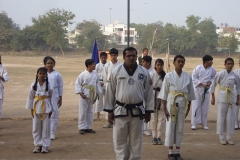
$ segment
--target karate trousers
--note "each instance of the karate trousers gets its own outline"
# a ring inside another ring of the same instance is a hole
[[[114,150],[116,155],[116,159],[119,160],[139,160],[141,159],[142,151],[143,131],[143,121],[142,119],[141,121],[139,117],[132,117],[129,113],[129,116],[125,117],[119,117],[115,118],[115,119],[113,127],[113,138]]]
[[[192,103],[192,108],[191,123],[192,125],[203,124],[201,125],[205,126],[207,125],[208,115],[209,108],[210,102],[210,94],[208,91],[205,95],[205,99],[203,103],[203,93],[201,93],[195,92],[195,94],[196,100],[193,100]],[[195,115],[195,111],[196,113],[196,118]]]
[[[55,133],[57,129],[59,118],[59,113],[58,102],[60,98],[59,97],[55,97],[55,103],[57,104],[53,105],[56,107],[56,111],[52,112],[51,119],[50,117],[51,123],[51,133],[54,134],[55,134]]]
[[[33,120],[33,128],[32,133],[34,141],[34,145],[37,146],[49,147],[50,145],[51,140],[50,137],[50,122],[49,113],[46,113],[45,112],[43,122],[41,119],[41,114],[35,114]]]
[[[172,121],[171,116],[171,106],[169,103],[167,106],[168,111],[170,115],[170,116],[167,122],[166,120],[166,125],[165,142],[165,146],[169,146],[168,147],[175,145],[174,144],[178,147],[182,146],[181,145],[184,133],[185,114],[185,107],[176,107],[176,112],[175,121]]]
[[[216,133],[219,134],[227,133],[228,134],[233,134],[234,132],[234,127],[235,117],[234,113],[235,109],[234,110],[235,105],[232,105],[232,108],[229,107],[229,103],[222,103],[218,102],[217,105],[217,129]]]
[[[93,101],[88,98],[84,99],[80,96],[79,108],[79,112],[78,127],[79,130],[84,129],[92,129],[93,120],[94,116],[93,105]]]

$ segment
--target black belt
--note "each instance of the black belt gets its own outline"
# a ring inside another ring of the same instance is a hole
[[[157,88],[153,88],[153,90],[158,91],[160,91],[160,87],[155,87]]]
[[[141,121],[143,118],[143,114],[141,109],[139,108],[138,107],[138,106],[142,106],[143,104],[143,102],[142,102],[135,104],[128,104],[122,103],[117,100],[116,99],[116,104],[117,104],[124,107],[128,109],[132,108],[136,108],[136,105],[139,110],[140,117]]]

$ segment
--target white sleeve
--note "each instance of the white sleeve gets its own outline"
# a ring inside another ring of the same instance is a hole
[[[63,82],[61,74],[59,73],[57,78],[58,88],[58,92],[59,96],[62,96],[63,92]]]
[[[190,101],[195,100],[195,94],[194,90],[193,83],[191,76],[189,74],[190,79],[190,83],[187,88],[188,88],[188,101]]]
[[[55,108],[59,106],[53,104],[58,103],[56,102],[55,101],[55,95],[53,94],[55,94],[53,86],[49,83],[49,87],[50,85],[49,89],[48,93],[49,92],[51,107],[52,105],[51,112],[56,112],[57,110],[57,108]]]
[[[35,96],[35,90],[34,92],[33,87],[34,83],[32,83],[30,87],[30,88],[27,99],[26,107],[24,108],[29,109],[33,109],[33,104]]]
[[[116,98],[115,96],[117,83],[116,73],[114,71],[110,76],[111,80],[111,81],[107,83],[109,83],[108,86],[107,91],[106,89],[105,102],[104,111],[109,112],[113,112],[115,106],[115,102]]]
[[[8,73],[5,67],[3,69],[3,75],[2,75],[4,79],[4,82],[7,82],[9,79]]]
[[[218,72],[215,77],[212,85],[211,86],[211,90],[210,91],[211,93],[215,93],[215,89],[218,83],[219,83],[221,72]]]
[[[146,72],[145,76],[146,74],[144,81],[145,79],[144,84],[144,91],[145,89],[144,94],[145,108],[145,112],[154,112],[154,101],[153,92],[152,81],[150,76],[148,72]]]
[[[159,99],[166,100],[167,100],[169,92],[170,84],[169,86],[170,83],[168,81],[168,75],[166,75],[163,81],[161,89],[159,94],[157,98]]]
[[[192,74],[192,79],[194,87],[198,87],[201,82],[200,80],[199,82],[198,71],[197,67],[195,67]]]
[[[83,77],[81,73],[76,80],[75,85],[75,92],[76,94],[83,93],[82,82],[83,84]]]
[[[213,72],[211,76],[211,83],[213,84],[216,74],[216,71],[213,67]]]

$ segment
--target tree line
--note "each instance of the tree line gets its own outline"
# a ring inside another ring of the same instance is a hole
[[[77,23],[76,27],[73,31],[77,30],[81,33],[74,38],[75,44],[69,44],[67,35],[68,35],[67,27],[74,23],[75,14],[70,11],[56,9],[52,9],[42,15],[40,15],[36,18],[32,17],[32,25],[26,26],[22,29],[9,17],[6,12],[0,12],[0,48],[3,48],[14,51],[22,51],[26,50],[44,52],[54,51],[59,50],[64,56],[64,51],[70,48],[77,48],[86,50],[87,52],[91,52],[93,45],[94,39],[97,39],[99,50],[105,50],[117,43],[113,40],[116,38],[114,34],[109,36],[103,35],[101,28],[101,24],[95,20],[89,20],[91,21],[84,20],[83,22]],[[176,54],[200,56],[204,54],[209,54],[217,51],[228,52],[229,54],[237,49],[238,41],[234,33],[226,37],[226,36],[216,34],[216,26],[211,18],[206,18],[202,20],[199,16],[189,15],[186,20],[186,26],[177,26],[167,22],[164,26],[162,21],[148,24],[141,24],[131,23],[129,26],[135,28],[138,34],[137,40],[139,45],[149,48],[150,52],[153,50],[160,54],[168,51],[168,45],[172,54]]]

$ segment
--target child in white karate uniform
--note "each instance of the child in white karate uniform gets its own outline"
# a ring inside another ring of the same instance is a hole
[[[4,98],[4,87],[3,83],[7,82],[9,79],[8,73],[5,67],[2,66],[1,59],[1,55],[0,58],[0,117],[1,119],[2,110],[2,106]]]
[[[161,138],[162,132],[164,132],[165,127],[165,123],[166,119],[162,108],[161,105],[161,99],[157,99],[157,97],[162,87],[162,83],[166,74],[163,70],[164,64],[163,60],[161,59],[157,59],[155,62],[155,70],[152,77],[153,85],[154,106],[154,113],[151,113],[151,118],[149,128],[150,129],[152,130],[152,144],[155,145],[162,145],[163,143],[162,139]]]
[[[47,153],[50,145],[50,119],[51,115],[54,110],[53,103],[54,105],[53,89],[48,81],[47,74],[47,70],[45,67],[41,67],[37,70],[36,81],[31,84],[30,90],[28,96],[26,107],[26,109],[31,109],[31,114],[33,118],[33,128],[32,132],[34,141],[35,148],[32,153]]]
[[[55,70],[54,69],[56,63],[54,59],[52,57],[48,56],[44,58],[44,64],[47,69],[48,73],[48,79],[52,86],[53,86],[54,90],[54,95],[55,101],[54,99],[55,104],[53,104],[55,108],[55,112],[53,112],[50,121],[51,119],[51,140],[53,140],[57,137],[56,136],[55,134],[57,129],[59,118],[59,108],[61,107],[62,103],[63,86],[63,82],[61,74]]]

